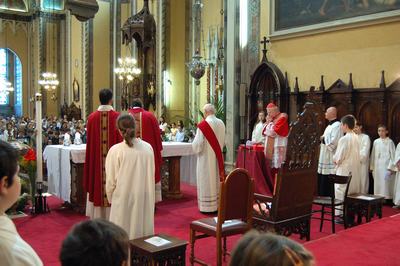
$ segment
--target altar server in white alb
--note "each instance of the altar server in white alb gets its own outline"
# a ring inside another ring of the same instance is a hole
[[[111,147],[107,155],[106,162],[106,191],[108,200],[111,204],[110,217],[110,221],[122,227],[129,234],[129,239],[133,239],[154,234],[154,218],[155,188],[154,177],[155,171],[153,150],[151,145],[135,137],[135,122],[134,117],[128,114],[118,116],[117,124],[118,128],[125,141]]]
[[[394,160],[392,162],[392,166],[391,170],[395,171],[396,173],[394,188],[394,194],[393,198],[394,208],[396,208],[400,209],[400,143],[399,143],[396,148]]]
[[[329,122],[323,134],[320,138],[321,140],[319,160],[318,167],[318,195],[323,196],[330,196],[331,194],[329,183],[328,176],[336,173],[335,165],[333,161],[333,156],[336,150],[338,143],[339,139],[343,136],[341,129],[341,124],[337,117],[337,109],[334,107],[330,107],[326,110],[325,117]]]
[[[368,193],[369,187],[369,158],[371,142],[369,136],[363,133],[362,130],[362,124],[358,121],[357,121],[355,126],[354,131],[358,136],[360,144],[360,160],[361,166],[360,170],[361,182],[361,192],[364,193]]]
[[[361,193],[361,184],[360,167],[361,167],[360,156],[359,138],[353,131],[355,124],[355,120],[354,116],[350,115],[345,115],[341,120],[341,128],[345,135],[339,139],[338,145],[335,153],[333,157],[333,160],[336,166],[336,175],[341,176],[352,176],[348,192],[350,194],[357,193]],[[346,184],[335,184],[335,197],[339,199],[343,200],[346,188]]]
[[[39,257],[29,244],[24,241],[18,233],[13,222],[4,212],[14,205],[21,193],[21,185],[19,175],[18,177],[19,171],[18,160],[19,156],[18,151],[13,148],[10,144],[4,141],[0,140],[0,265],[37,266],[42,266],[43,264]]]
[[[388,136],[388,131],[386,125],[378,125],[378,132],[379,138],[374,141],[372,150],[370,158],[370,169],[372,173],[374,180],[374,194],[383,196],[387,199],[393,199],[394,174],[391,170],[391,163],[394,159],[395,155],[395,147],[394,143]]]
[[[266,116],[264,111],[260,111],[258,115],[258,121],[256,125],[254,127],[252,134],[252,140],[251,138],[252,143],[257,144],[264,144],[265,140],[265,136],[263,134],[263,130],[266,125]]]
[[[224,162],[222,152],[225,140],[225,126],[223,122],[215,116],[215,107],[209,103],[204,106],[204,120],[198,124],[197,132],[192,144],[193,152],[198,153],[197,166],[197,184],[198,204],[200,212],[215,212],[218,208],[219,184],[220,180],[224,179]]]

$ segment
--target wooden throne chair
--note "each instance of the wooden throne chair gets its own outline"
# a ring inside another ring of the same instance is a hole
[[[304,111],[298,115],[297,120],[292,124],[288,138],[287,154],[285,163],[279,171],[277,175],[273,196],[262,195],[255,193],[254,197],[253,216],[253,227],[262,231],[273,231],[279,234],[287,236],[294,234],[299,234],[301,238],[305,238],[310,241],[310,224],[314,194],[316,188],[320,138],[324,123],[324,118],[322,109],[316,104],[308,101],[304,106]]]

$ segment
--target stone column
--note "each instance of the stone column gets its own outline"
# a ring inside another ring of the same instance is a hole
[[[227,151],[225,159],[225,165],[227,170],[229,171],[234,168],[236,157],[236,152],[239,142],[239,96],[240,74],[240,62],[239,35],[239,0],[224,0],[224,8],[225,12],[224,17],[225,30],[224,34],[225,57],[225,88],[226,116],[226,143]]]

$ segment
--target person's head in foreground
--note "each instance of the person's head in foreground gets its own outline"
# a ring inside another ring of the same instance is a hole
[[[230,266],[288,266],[307,266],[314,265],[314,259],[311,253],[305,249],[302,245],[286,237],[272,234],[270,233],[260,233],[254,230],[249,232],[241,238],[233,251]]]
[[[4,215],[5,211],[11,207],[17,200],[20,194],[21,187],[20,180],[18,174],[19,170],[18,159],[18,153],[9,143],[0,140],[0,215]]]
[[[129,241],[127,233],[120,227],[108,221],[101,219],[95,219],[91,220],[85,221],[74,226],[62,243],[60,254],[61,266],[95,266],[99,265],[106,266],[121,266],[130,265],[129,246]]]

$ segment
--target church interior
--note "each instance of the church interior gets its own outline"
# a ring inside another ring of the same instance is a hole
[[[93,180],[99,177],[101,196],[113,216],[113,208],[108,191],[108,150],[127,140],[119,119],[125,114],[131,114],[135,136],[154,153],[151,163],[156,178],[155,191],[154,214],[143,220],[154,228],[151,234],[129,237],[130,265],[192,265],[204,261],[210,265],[277,265],[270,256],[261,264],[244,263],[246,255],[250,256],[242,235],[251,229],[262,233],[272,232],[299,246],[281,253],[291,260],[287,265],[398,265],[397,252],[400,211],[400,0],[362,0],[72,0],[0,0],[0,141],[8,143],[18,151],[21,192],[18,200],[7,212],[22,239],[30,245],[43,264],[31,262],[25,265],[67,265],[63,259],[64,240],[76,224],[95,218],[88,214],[89,203],[94,204],[89,186],[88,159],[102,165],[93,172]],[[157,122],[155,131],[159,150],[144,137],[151,131],[146,123],[152,119]],[[94,113],[116,112],[113,122],[95,121]],[[201,205],[202,196],[215,199],[215,209],[203,211]],[[111,144],[111,127],[115,131],[117,142]],[[345,163],[348,170],[344,176],[338,172]],[[98,123],[99,133],[94,134],[91,124]],[[351,136],[359,139],[356,144],[349,144]],[[223,123],[219,132],[214,122]],[[131,174],[142,173],[138,166]],[[0,203],[5,196],[0,188]],[[214,178],[208,185],[203,179]],[[133,149],[141,146],[134,140]]]

